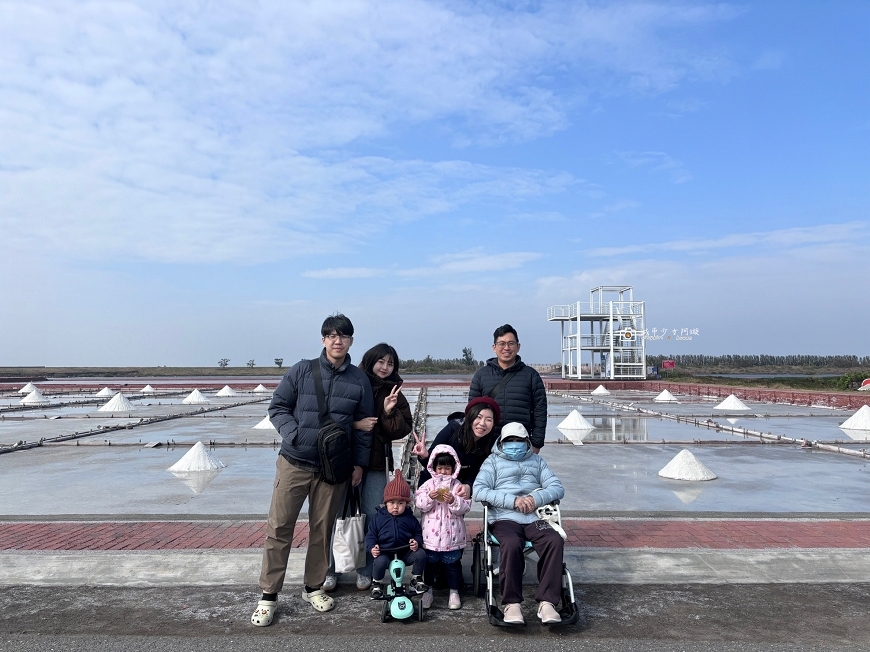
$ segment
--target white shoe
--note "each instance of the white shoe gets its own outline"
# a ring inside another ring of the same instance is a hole
[[[422,595],[421,599],[422,605],[424,609],[430,609],[434,601],[434,595],[431,589]]]
[[[450,591],[448,605],[449,610],[456,610],[460,609],[462,605],[460,597],[458,591]]]
[[[561,622],[561,617],[552,603],[543,600],[539,605],[537,615],[543,624],[552,624]]]
[[[332,592],[336,589],[337,585],[337,576],[333,574],[327,574],[326,578],[321,587],[322,590],[326,592]]]
[[[263,627],[269,626],[272,622],[277,606],[277,601],[270,601],[260,600],[251,618],[252,625]]]
[[[504,622],[510,624],[525,624],[520,605],[519,603],[515,603],[503,605]]]
[[[371,586],[372,582],[372,578],[366,575],[358,574],[356,580],[356,586],[357,590],[363,591],[368,590]]]

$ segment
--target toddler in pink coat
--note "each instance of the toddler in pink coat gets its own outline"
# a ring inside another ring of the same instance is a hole
[[[448,605],[450,609],[460,609],[459,589],[461,580],[461,567],[459,563],[466,544],[466,529],[463,516],[470,509],[471,501],[456,494],[461,484],[457,479],[461,465],[454,449],[447,445],[439,445],[432,449],[427,467],[432,477],[415,491],[415,505],[422,513],[423,542],[427,555],[427,564],[439,562],[443,564],[450,593]],[[423,605],[426,609],[432,605],[433,595],[431,589],[423,597]]]

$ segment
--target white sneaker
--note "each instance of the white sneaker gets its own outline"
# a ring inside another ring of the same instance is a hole
[[[337,585],[337,576],[333,574],[327,574],[326,578],[321,587],[322,590],[326,592],[332,592],[336,589]]]
[[[421,599],[423,608],[426,609],[430,609],[434,601],[434,595],[432,589],[423,594]]]
[[[519,603],[515,603],[503,605],[504,622],[510,624],[525,624],[520,605]]]
[[[357,590],[363,591],[368,590],[371,586],[372,582],[372,578],[366,575],[358,574],[356,580],[356,586]]]
[[[561,617],[560,615],[552,603],[543,600],[539,605],[537,615],[543,624],[553,624],[561,622]]]
[[[457,610],[461,608],[462,603],[458,591],[450,591],[448,605],[449,610]]]

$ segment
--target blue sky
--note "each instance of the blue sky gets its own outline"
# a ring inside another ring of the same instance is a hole
[[[508,321],[518,329],[527,362],[558,361],[558,326],[546,322],[547,306],[583,300],[596,285],[627,284],[646,302],[649,327],[699,329],[693,341],[649,344],[650,353],[868,353],[870,250],[870,98],[869,5],[863,2],[643,3],[427,2],[51,2],[6,0],[0,11],[0,365],[212,365],[219,359],[292,362],[317,352],[323,316],[338,310],[350,316],[357,328],[356,359],[370,345],[386,339],[405,357],[458,357],[465,345],[487,358],[493,328]]]

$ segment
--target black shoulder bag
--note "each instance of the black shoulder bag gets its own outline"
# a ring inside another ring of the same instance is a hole
[[[489,397],[494,399],[505,387],[517,372],[518,371],[513,371],[505,374],[501,381],[497,384],[495,388],[488,394]]]
[[[345,483],[351,478],[354,468],[353,452],[352,445],[347,432],[343,426],[334,422],[329,414],[323,390],[322,377],[319,360],[310,360],[310,367],[314,383],[319,412],[319,429],[317,437],[317,444],[321,465],[321,477],[324,482],[334,485]]]

